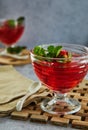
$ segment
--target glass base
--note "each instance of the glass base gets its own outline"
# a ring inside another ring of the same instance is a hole
[[[60,100],[55,99],[55,98],[51,100],[50,98],[46,98],[41,104],[41,108],[42,110],[51,114],[57,114],[55,115],[60,114],[61,115],[72,114],[80,110],[81,108],[81,107],[80,103],[76,100],[72,98],[67,98],[66,96],[65,100],[62,100],[58,99]]]

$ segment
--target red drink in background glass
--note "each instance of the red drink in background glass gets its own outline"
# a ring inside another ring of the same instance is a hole
[[[24,26],[16,25],[18,26],[12,27],[5,25],[4,25],[0,27],[0,40],[2,43],[3,44],[8,45],[6,46],[10,46],[16,43],[23,33],[24,29]]]

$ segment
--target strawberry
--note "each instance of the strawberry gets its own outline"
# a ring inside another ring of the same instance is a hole
[[[65,50],[61,50],[58,56],[58,57],[63,58],[67,58],[68,56],[68,52]]]
[[[70,62],[71,60],[71,53],[65,50],[61,50],[58,56],[60,58],[65,58],[60,61],[63,63]]]

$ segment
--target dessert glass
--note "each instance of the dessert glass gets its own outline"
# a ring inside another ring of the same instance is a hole
[[[84,46],[80,45],[64,43],[53,43],[51,44],[39,45],[45,49],[50,45],[58,46],[57,45],[63,46],[63,49],[71,53],[72,56],[68,58],[67,57],[61,58],[58,57],[56,58],[45,57],[36,55],[32,52],[34,51],[32,49],[30,53],[31,55],[32,65],[35,73],[41,82],[53,92],[54,94],[53,98],[45,98],[45,99],[41,104],[41,109],[45,111],[52,114],[72,114],[80,110],[81,107],[80,102],[73,98],[71,98],[66,94],[69,92],[80,83],[81,83],[85,76],[86,76],[88,69],[88,48]]]

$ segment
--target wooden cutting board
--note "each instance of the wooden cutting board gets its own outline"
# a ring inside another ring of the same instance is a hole
[[[0,56],[0,64],[9,65],[22,65],[31,63],[30,55],[30,51],[26,49],[24,51],[23,49],[22,55],[28,55],[28,58],[24,60],[21,60],[9,57],[5,56]],[[0,48],[0,50],[1,50],[1,49]]]

